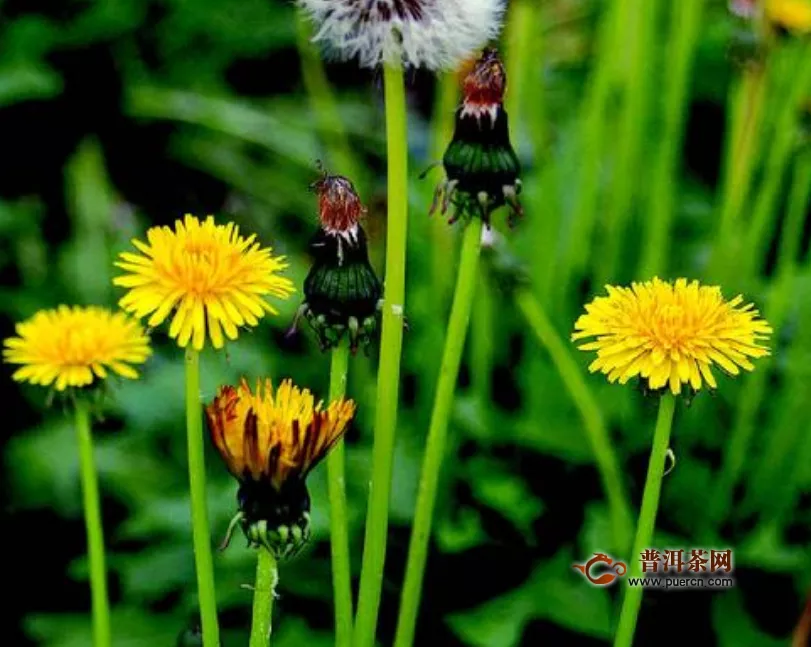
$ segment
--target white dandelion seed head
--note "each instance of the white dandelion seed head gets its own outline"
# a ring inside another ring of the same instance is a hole
[[[452,69],[498,35],[504,11],[504,0],[297,0],[298,5],[309,15],[317,29],[314,40],[326,44],[329,50],[344,60],[357,59],[361,67],[375,67],[383,63],[397,64],[434,70]]]

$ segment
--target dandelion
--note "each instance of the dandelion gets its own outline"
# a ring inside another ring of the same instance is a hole
[[[753,370],[751,359],[767,356],[770,350],[764,345],[773,331],[752,304],[746,304],[740,295],[729,301],[725,300],[719,287],[703,286],[697,282],[681,278],[672,283],[655,278],[629,287],[607,286],[608,296],[598,297],[586,306],[586,313],[577,319],[572,339],[597,338],[578,347],[582,350],[598,352],[588,370],[606,374],[610,382],[625,383],[635,376],[647,381],[649,389],[661,395],[641,507],[632,554],[639,555],[650,543],[653,536],[675,408],[675,399],[685,385],[694,393],[705,385],[714,390],[717,386],[712,367],[716,365],[728,374],[737,375],[741,369]],[[624,594],[614,647],[631,647],[642,598],[642,587],[628,587]],[[629,577],[636,578],[642,575],[639,561],[634,560]]]
[[[291,332],[295,330],[298,319],[304,315],[316,334],[322,350],[335,349],[347,331],[352,352],[361,344],[367,349],[376,336],[381,305],[382,286],[369,261],[366,235],[359,221],[366,211],[352,184],[346,177],[325,174],[311,186],[318,195],[321,226],[309,245],[314,262],[304,282],[305,301],[298,310]]]
[[[341,438],[355,413],[355,403],[340,397],[325,406],[306,389],[302,390],[289,380],[284,380],[275,391],[270,380],[258,381],[253,393],[244,377],[238,387],[223,386],[205,410],[212,439],[228,469],[240,484],[237,497],[239,510],[229,528],[224,547],[228,543],[233,527],[240,525],[250,545],[259,548],[254,604],[254,617],[250,646],[257,647],[267,645],[273,596],[278,577],[276,562],[293,556],[304,546],[310,535],[310,499],[306,485],[307,476]]]
[[[148,337],[138,323],[123,313],[95,306],[86,307],[61,305],[54,309],[40,311],[16,326],[16,336],[5,340],[3,354],[6,363],[22,366],[12,374],[14,380],[54,389],[59,393],[69,392],[71,404],[74,410],[86,530],[92,606],[93,647],[110,647],[112,638],[106,576],[105,553],[99,493],[91,430],[91,410],[89,393],[112,374],[129,379],[137,378],[138,374],[134,366],[145,362],[151,353]]]
[[[314,23],[317,30],[314,40],[325,43],[329,51],[344,60],[356,59],[362,67],[375,67],[383,63],[421,67],[436,70],[453,68],[497,35],[504,12],[504,0],[298,0],[298,4]]]
[[[52,388],[61,392],[71,387],[82,388],[91,386],[108,377],[110,372],[128,379],[135,379],[139,376],[133,365],[144,363],[151,354],[148,337],[138,323],[121,312],[115,312],[96,306],[84,307],[62,305],[55,309],[38,311],[31,319],[17,324],[16,336],[5,340],[3,355],[6,363],[23,365],[12,374],[14,380]]]
[[[286,299],[294,290],[292,282],[279,274],[287,265],[284,258],[273,256],[269,248],[262,248],[254,235],[243,237],[235,224],[217,225],[210,215],[203,223],[190,214],[175,222],[174,230],[164,226],[151,228],[147,233],[147,242],[132,240],[139,253],[122,252],[116,265],[127,273],[115,278],[114,284],[129,290],[119,302],[121,307],[139,318],[149,316],[148,325],[155,328],[170,317],[169,336],[185,349],[186,423],[194,550],[197,572],[203,640],[206,645],[219,645],[219,635],[213,569],[208,525],[200,386],[199,354],[208,339],[214,348],[223,348],[226,338],[236,340],[242,326],[255,327],[266,313],[277,314],[276,310],[264,299],[268,295]]]
[[[765,0],[765,16],[770,23],[787,31],[799,34],[806,34],[811,33],[811,0]]]
[[[292,282],[279,274],[288,265],[283,257],[273,256],[270,248],[262,248],[254,236],[242,237],[236,224],[217,225],[210,215],[203,223],[190,214],[183,221],[177,220],[174,231],[167,226],[151,228],[147,233],[147,242],[132,240],[140,254],[122,252],[116,265],[127,273],[114,279],[114,284],[129,290],[119,303],[122,308],[140,319],[149,315],[148,325],[155,328],[172,315],[169,334],[183,349],[191,342],[194,350],[202,350],[208,337],[214,348],[223,348],[225,338],[236,340],[241,326],[255,326],[266,313],[277,314],[277,310],[264,299],[268,295],[286,299],[294,290]]]
[[[299,551],[308,537],[310,502],[305,483],[306,477],[342,436],[355,413],[355,402],[341,398],[325,406],[322,401],[317,402],[310,390],[297,387],[288,378],[275,389],[270,379],[258,381],[253,392],[244,378],[237,387],[223,386],[205,410],[212,439],[227,468],[240,484],[239,495],[240,523],[251,545],[265,547],[279,558],[289,557]]]
[[[597,351],[597,357],[588,368],[592,372],[599,371],[607,375],[610,382],[626,383],[636,376],[646,380],[649,388],[654,391],[667,387],[678,396],[685,385],[696,392],[705,385],[712,389],[718,387],[711,367],[717,366],[728,374],[737,375],[741,368],[750,371],[755,367],[750,360],[768,355],[769,351],[764,344],[772,330],[751,303],[744,305],[742,295],[726,302],[719,287],[701,286],[698,282],[679,279],[671,283],[655,279],[641,283],[633,283],[631,288],[607,286],[608,296],[598,297],[586,306],[586,313],[577,319],[572,339],[597,338],[578,347],[583,351]]]
[[[520,164],[510,142],[507,112],[503,105],[507,82],[505,69],[495,50],[490,49],[483,53],[464,80],[462,104],[457,111],[453,138],[443,158],[446,179],[438,185],[429,211],[430,215],[439,207],[443,216],[452,204],[456,210],[448,223],[452,224],[463,215],[479,216],[489,229],[491,212],[505,204],[510,207],[510,223],[524,212],[517,198],[521,190]]]

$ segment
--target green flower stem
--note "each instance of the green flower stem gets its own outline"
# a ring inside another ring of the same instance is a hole
[[[610,3],[603,12],[600,24],[599,49],[594,69],[588,82],[587,96],[579,119],[577,188],[572,192],[577,197],[566,241],[563,260],[558,267],[560,288],[557,294],[562,298],[569,296],[571,287],[580,280],[591,262],[592,239],[599,212],[603,159],[607,147],[608,133],[613,124],[607,117],[615,86],[615,71],[614,56],[625,55],[625,50],[622,44],[623,26],[620,3]]]
[[[442,359],[421,474],[401,600],[400,611],[394,643],[394,647],[411,647],[413,643],[427,553],[440,470],[445,456],[445,444],[455,389],[477,281],[481,244],[482,220],[473,216],[465,226],[457,280]]]
[[[747,68],[732,94],[731,107],[731,134],[726,146],[724,181],[718,228],[709,272],[710,276],[723,277],[737,246],[737,223],[747,198],[756,160],[760,128],[766,92],[766,71],[762,65]]]
[[[258,550],[256,576],[254,591],[251,632],[250,636],[249,647],[269,647],[270,639],[272,628],[272,612],[276,589],[278,582],[278,571],[276,559],[268,549],[260,547]]]
[[[350,647],[352,638],[353,608],[346,490],[345,485],[345,447],[342,439],[331,451],[327,458],[328,489],[330,506],[330,528],[335,620],[336,647]],[[345,396],[347,380],[349,352],[347,342],[343,341],[332,351],[329,396],[330,403]]]
[[[764,169],[764,177],[756,198],[753,213],[744,240],[744,252],[739,258],[736,274],[747,278],[762,269],[765,259],[766,249],[773,235],[773,228],[779,219],[776,213],[786,171],[790,164],[797,140],[798,124],[803,102],[807,100],[811,89],[811,45],[801,42],[794,44],[793,51],[785,52],[788,63],[784,68],[783,91],[777,114],[775,127]]]
[[[628,579],[642,577],[641,564],[638,557],[645,549],[649,548],[653,537],[667,453],[675,408],[675,397],[669,392],[665,392],[661,397],[641,507],[631,559],[631,566]],[[624,593],[618,626],[613,647],[631,647],[643,594],[643,587],[639,586],[635,587],[627,586]]]
[[[739,481],[749,451],[758,411],[766,395],[770,365],[760,366],[755,375],[749,377],[738,399],[730,441],[727,446],[713,496],[704,521],[704,535],[718,527],[728,516],[734,488]],[[797,159],[789,198],[786,218],[778,250],[774,279],[767,305],[768,320],[778,336],[792,304],[793,290],[805,216],[811,189],[811,152],[803,152]],[[792,423],[777,426],[770,435],[770,441],[761,453],[758,468],[749,481],[748,502],[753,497],[763,504],[769,498],[769,486],[785,479],[784,460],[795,448],[794,442],[796,425]]]
[[[388,184],[388,212],[385,283],[377,390],[377,399],[371,481],[368,504],[357,613],[353,641],[354,647],[373,647],[375,638],[384,572],[395,436],[399,395],[399,381],[404,321],[406,245],[408,202],[407,114],[404,76],[402,68],[386,64],[384,70],[387,142]]]
[[[641,185],[647,181],[643,155],[652,95],[650,86],[653,75],[651,50],[660,3],[643,0],[622,0],[621,4],[625,26],[625,42],[615,57],[615,61],[622,66],[624,73],[624,103],[617,129],[617,151],[615,179],[611,191],[607,197],[603,236],[600,253],[596,255],[597,284],[602,285],[616,278],[624,256],[623,241],[627,240],[626,229],[633,213],[634,199]]]
[[[659,144],[656,148],[652,168],[650,203],[650,217],[647,227],[639,277],[652,277],[667,269],[666,262],[669,257],[670,231],[673,218],[675,190],[686,111],[685,103],[705,0],[684,0],[671,4],[672,11],[670,40],[665,60],[668,67],[664,75],[668,80],[665,87],[664,126]]]
[[[79,452],[80,468],[89,562],[92,605],[93,639],[93,647],[110,647],[111,642],[110,614],[107,589],[104,540],[100,507],[100,499],[91,431],[89,404],[78,399],[75,404],[75,420]]]
[[[451,230],[444,218],[437,216],[424,219],[424,224],[429,230],[430,242],[432,287],[430,294],[435,298],[435,306],[438,312],[444,312],[453,286],[452,265],[449,261],[448,256],[452,241]],[[459,99],[459,82],[457,73],[448,71],[443,73],[439,78],[436,100],[433,113],[430,144],[431,148],[431,159],[441,160],[454,131],[455,113]],[[437,331],[439,335],[438,345],[441,344],[441,331]]]
[[[202,406],[200,398],[200,384],[199,353],[190,347],[185,351],[187,443],[194,550],[203,641],[204,647],[219,647],[219,633],[213,565],[206,496],[206,484],[202,416]]]
[[[608,503],[614,541],[614,550],[621,554],[627,551],[631,541],[632,516],[619,465],[598,402],[589,388],[575,359],[557,332],[538,299],[527,288],[516,290],[515,299],[517,307],[542,345],[547,351],[571,398],[583,419],[584,430],[591,446]]]

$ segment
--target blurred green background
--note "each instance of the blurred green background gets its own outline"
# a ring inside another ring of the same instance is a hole
[[[811,259],[808,254],[811,163],[799,105],[811,95],[806,73],[811,53],[799,40],[781,35],[763,68],[740,64],[751,52],[751,28],[720,1],[511,0],[501,51],[506,56],[513,139],[524,166],[526,219],[510,231],[499,213],[494,224],[531,281],[521,294],[542,307],[566,345],[575,317],[605,282],[680,276],[722,282],[728,298],[744,291],[775,325],[774,354],[751,375],[721,380],[716,398],[702,392],[689,407],[679,405],[672,444],[677,466],[665,479],[656,547],[733,547],[736,587],[723,592],[647,592],[637,633],[638,645],[682,644],[685,638],[726,647],[787,645],[811,582],[811,428]],[[314,197],[306,187],[316,176],[316,160],[354,179],[370,212],[366,223],[374,264],[381,271],[385,237],[385,151],[381,74],[334,61],[322,67],[290,3],[279,0],[70,0],[0,1],[0,324],[4,338],[13,333],[13,322],[59,303],[116,304],[112,260],[152,224],[169,224],[186,212],[233,220],[292,261],[290,272],[299,287],[308,268],[305,244],[317,225]],[[570,565],[613,550],[606,504],[581,417],[557,370],[499,273],[483,272],[452,419],[449,453],[426,577],[417,643],[478,647],[609,644],[620,588],[592,588]],[[117,646],[172,645],[195,620],[195,589],[187,488],[181,354],[159,329],[153,335],[156,353],[137,382],[113,384],[106,417],[95,426]],[[2,517],[5,563],[4,644],[85,647],[90,644],[89,601],[74,431],[59,405],[46,409],[43,391],[12,384],[8,366],[3,388],[7,410],[2,445]],[[436,174],[420,181],[417,174],[442,154],[452,123],[457,81],[420,71],[408,73],[412,175],[406,336],[390,537],[379,639],[391,643],[424,440],[449,306],[458,231],[427,215]],[[312,476],[314,539],[304,554],[282,568],[273,636],[276,647],[331,645],[332,616],[327,507],[323,469]],[[241,375],[286,377],[326,394],[328,363],[307,329],[288,342],[284,337],[302,295],[284,303],[281,313],[221,352],[203,355],[204,398]],[[617,454],[632,510],[639,507],[656,402],[585,372],[589,357],[576,359]],[[358,575],[369,470],[376,357],[352,359],[349,391],[361,407],[347,439],[353,569]],[[238,539],[214,559],[225,646],[246,644],[254,557]],[[236,485],[209,449],[209,504],[213,535],[221,538],[235,509]],[[752,106],[759,87],[762,97],[746,154],[736,147],[735,110]]]

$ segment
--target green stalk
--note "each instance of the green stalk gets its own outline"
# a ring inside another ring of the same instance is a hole
[[[94,647],[111,647],[110,613],[107,590],[107,580],[105,562],[105,550],[100,505],[100,499],[91,431],[89,404],[79,399],[75,403],[75,421],[79,451],[80,467],[90,575],[92,608],[93,642]]]
[[[654,532],[656,518],[675,407],[675,397],[668,391],[661,397],[641,507],[629,572],[629,580],[642,577],[641,563],[638,557],[645,549],[650,547]],[[628,585],[624,593],[619,622],[613,645],[617,647],[631,647],[643,594],[643,586],[632,587]]]
[[[444,312],[452,287],[452,263],[447,262],[452,239],[451,229],[442,217],[424,218],[424,226],[429,230],[431,262],[431,275],[433,279],[431,293],[434,297],[438,312]],[[442,160],[445,149],[453,134],[455,119],[455,113],[459,99],[459,80],[456,72],[444,72],[439,79],[437,95],[433,113],[431,132],[431,160]]]
[[[801,152],[795,163],[786,217],[781,236],[775,268],[775,276],[766,310],[768,319],[775,331],[775,338],[779,335],[792,303],[798,257],[800,250],[804,223],[807,207],[811,198],[811,150]],[[764,505],[775,484],[785,479],[784,466],[796,448],[798,428],[794,417],[789,417],[785,422],[774,426],[769,435],[769,441],[759,456],[759,463],[749,484],[748,499]],[[740,419],[744,413],[743,404],[747,398],[753,398],[749,385],[755,380],[749,380],[739,400],[739,410],[736,420]],[[766,380],[769,370],[761,370],[762,380]],[[729,494],[723,491],[722,495],[729,499]],[[793,348],[797,349],[798,345],[796,339]]]
[[[187,445],[194,552],[197,578],[199,606],[201,620],[203,643],[205,647],[219,647],[219,633],[213,564],[206,495],[206,482],[200,385],[199,353],[189,346],[185,354]]]
[[[603,248],[597,258],[596,273],[598,285],[602,285],[617,278],[618,267],[623,257],[622,243],[626,238],[627,224],[631,218],[635,195],[645,186],[645,165],[640,164],[646,135],[650,99],[651,59],[651,43],[655,26],[657,3],[646,0],[624,0],[621,4],[623,8],[623,18],[627,28],[625,45],[621,51],[628,56],[625,63],[624,102],[617,135],[619,148],[615,166],[615,172],[605,216]]]
[[[328,494],[329,492],[331,547],[335,616],[336,647],[350,647],[352,638],[353,609],[347,503],[345,484],[345,449],[343,439],[331,451],[327,458]],[[332,351],[331,362],[329,402],[342,398],[346,392],[349,351],[346,342],[342,342]]]
[[[558,334],[538,299],[526,287],[515,292],[516,305],[540,343],[547,351],[571,398],[583,420],[584,429],[592,449],[609,507],[615,551],[621,554],[627,552],[631,539],[632,516],[619,465],[598,402],[589,388],[577,363],[566,345]]]
[[[424,570],[427,557],[433,512],[440,472],[445,455],[445,444],[455,389],[475,292],[480,257],[482,222],[480,218],[472,216],[465,226],[457,280],[447,331],[434,403],[421,473],[412,532],[411,536],[394,647],[412,647],[419,607]]]
[[[795,51],[786,53],[789,64],[783,67],[783,72],[786,76],[784,85],[785,89],[776,119],[775,130],[764,170],[764,178],[756,199],[751,223],[746,233],[744,244],[744,252],[740,257],[741,264],[736,271],[746,279],[762,268],[766,249],[773,233],[771,227],[776,222],[775,213],[786,169],[790,163],[797,139],[797,124],[802,104],[811,92],[811,47],[803,43],[795,43]]]
[[[665,60],[668,67],[663,76],[667,79],[665,89],[664,124],[660,141],[655,150],[655,157],[652,163],[651,191],[648,223],[639,276],[650,277],[661,274],[667,267],[675,195],[686,112],[686,100],[699,30],[705,0],[682,0],[671,5],[673,13],[670,21],[671,29],[670,40]]]
[[[724,184],[718,227],[709,272],[709,276],[724,277],[738,246],[738,221],[748,194],[757,155],[760,128],[765,97],[766,71],[762,65],[746,67],[741,78],[736,84],[731,100],[731,130],[726,147]]]
[[[357,613],[353,642],[354,647],[374,647],[384,572],[395,436],[399,395],[399,382],[404,319],[406,246],[408,203],[407,113],[403,69],[387,63],[384,67],[384,78],[386,114],[388,179],[388,213],[385,284],[379,361],[372,471],[367,514]]]
[[[711,502],[704,521],[707,530],[716,528],[728,515],[734,489],[740,478],[748,455],[760,405],[766,396],[769,372],[769,364],[763,366],[748,380],[739,397],[733,426]],[[787,216],[779,248],[776,269],[776,276],[768,302],[767,318],[778,336],[790,308],[798,255],[802,238],[802,230],[811,187],[811,154],[806,153],[797,160],[790,197]],[[771,437],[751,485],[752,493],[765,483],[763,479],[783,463],[772,462],[792,450],[793,425],[783,425],[787,438]]]
[[[278,583],[278,572],[277,561],[270,551],[260,546],[258,550],[256,576],[254,591],[251,632],[250,636],[249,647],[269,647],[272,628],[272,613],[276,587]]]
[[[578,138],[577,176],[580,180],[574,193],[577,197],[562,261],[559,268],[559,296],[562,300],[568,296],[570,286],[581,278],[589,264],[593,233],[599,208],[598,204],[601,191],[601,173],[607,138],[608,124],[607,114],[615,79],[615,66],[612,59],[622,50],[622,23],[619,3],[611,3],[604,7],[600,30],[599,54],[595,59],[595,69],[589,82],[588,96],[579,121],[582,125]]]

